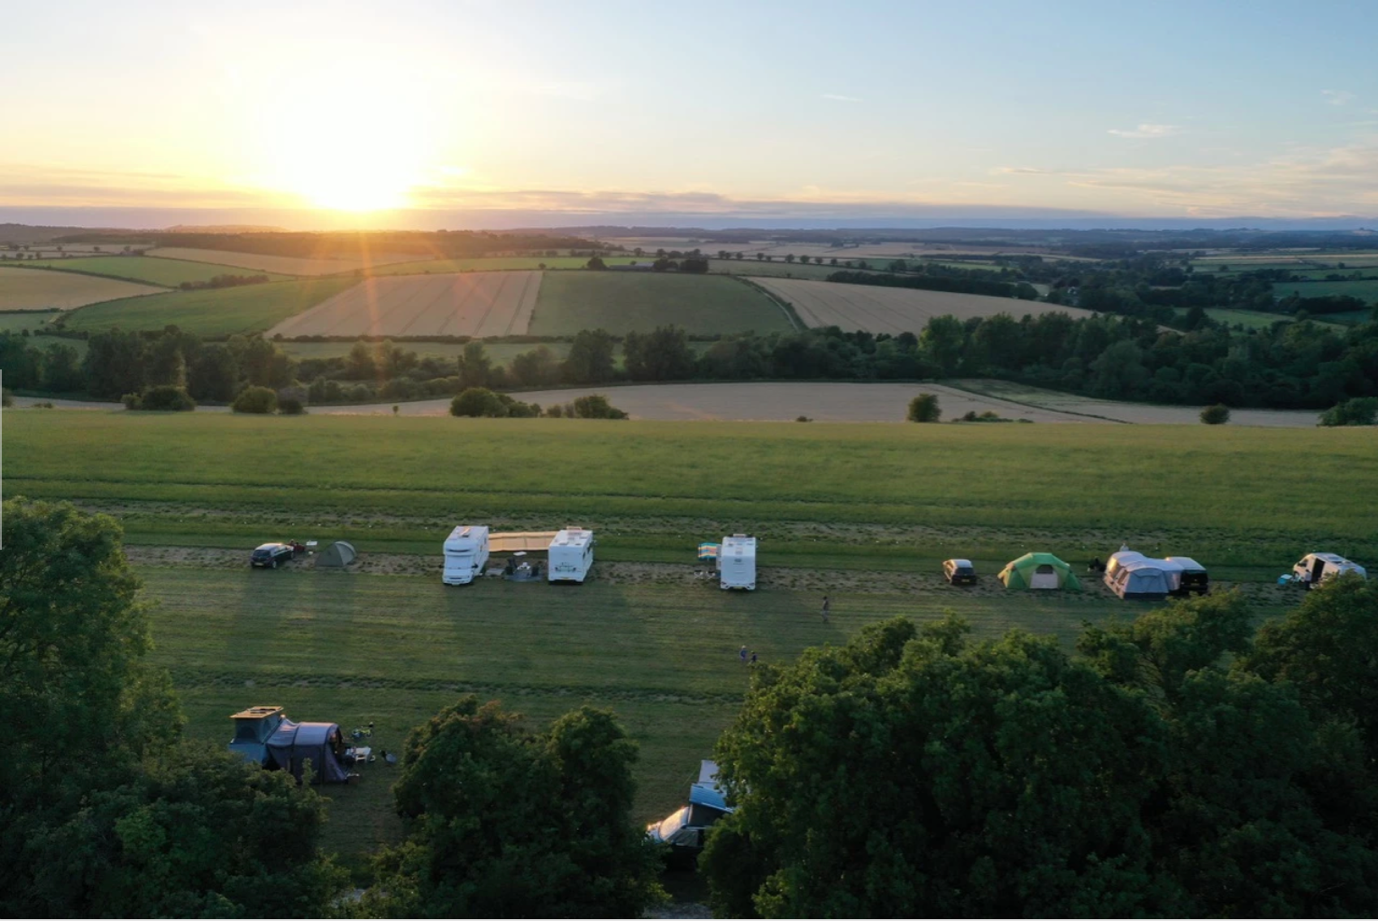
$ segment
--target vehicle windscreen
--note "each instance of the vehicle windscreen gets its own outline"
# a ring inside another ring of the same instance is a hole
[[[661,822],[656,828],[661,840],[668,841],[672,835],[684,826],[689,813],[689,807],[685,806],[673,813]]]

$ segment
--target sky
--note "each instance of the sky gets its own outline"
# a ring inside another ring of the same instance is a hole
[[[903,226],[905,222],[1182,221],[1183,225],[1245,216],[1274,221],[1340,220],[1378,226],[1378,4],[1307,3],[905,2],[572,3],[391,0],[387,3],[70,1],[7,9],[0,35],[0,220],[153,227],[176,223],[270,223],[294,227],[365,226],[465,227],[612,223],[711,226],[762,224]]]

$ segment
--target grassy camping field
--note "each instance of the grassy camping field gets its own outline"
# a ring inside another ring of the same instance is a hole
[[[193,735],[220,743],[229,739],[229,714],[252,704],[281,704],[294,719],[337,721],[347,731],[374,722],[373,749],[399,750],[408,731],[466,692],[501,701],[536,725],[584,703],[613,709],[639,744],[637,819],[651,822],[681,805],[701,760],[734,716],[748,679],[736,651],[745,643],[766,662],[781,662],[813,644],[842,642],[864,625],[898,614],[933,620],[949,607],[967,617],[978,635],[998,635],[1013,625],[1057,634],[1070,644],[1084,620],[1099,621],[1120,609],[1108,599],[1003,597],[940,589],[921,595],[834,593],[832,621],[825,626],[817,615],[818,594],[763,590],[751,595],[727,594],[707,583],[676,591],[656,584],[625,584],[598,577],[584,586],[564,589],[487,580],[466,588],[445,588],[436,578],[140,567],[154,611],[155,659],[172,672]],[[359,785],[326,789],[333,802],[324,844],[352,864],[375,846],[395,840],[401,828],[391,809],[390,782],[395,772],[380,761],[363,769]]]
[[[652,273],[552,272],[544,277],[528,332],[535,336],[573,335],[584,329],[602,328],[619,335],[630,331],[649,332],[657,326],[675,324],[694,334],[710,335],[754,331],[758,332],[787,331],[792,328],[783,311],[758,289],[736,279],[712,275],[683,275]]]
[[[262,331],[358,283],[356,278],[335,277],[259,284],[212,290],[175,291],[145,296],[105,301],[70,313],[65,324],[68,329],[95,332],[117,327],[127,330],[160,330],[171,324],[203,337],[218,337]],[[223,268],[216,268],[215,274],[224,274]]]
[[[637,819],[650,821],[680,805],[698,764],[736,712],[747,681],[736,651],[745,644],[768,663],[787,660],[809,645],[841,642],[868,623],[897,615],[929,620],[954,609],[983,637],[1019,627],[1073,642],[1082,625],[1144,610],[1115,600],[1092,582],[1084,593],[1043,596],[1003,593],[991,577],[1003,562],[1030,549],[1051,550],[1077,565],[1128,540],[1143,550],[1196,556],[1220,579],[1243,580],[1260,616],[1275,613],[1291,600],[1270,579],[1301,553],[1324,547],[1366,561],[1378,556],[1378,530],[1367,508],[1351,499],[1378,486],[1378,464],[1368,431],[1129,426],[969,426],[615,423],[391,417],[258,416],[7,411],[6,495],[72,500],[119,517],[152,610],[155,661],[170,669],[196,738],[227,741],[230,713],[252,704],[283,704],[296,719],[336,721],[347,730],[375,723],[374,750],[398,749],[410,729],[465,692],[498,699],[536,724],[583,703],[613,708],[641,746]],[[599,562],[588,585],[565,588],[487,579],[466,588],[444,588],[436,576],[439,541],[461,519],[527,529],[579,521],[599,533]],[[356,786],[334,788],[325,845],[353,867],[401,831],[391,811],[389,767],[378,761]],[[762,590],[728,595],[694,573],[694,544],[739,529],[761,537]],[[296,565],[277,571],[248,571],[243,553],[259,541],[284,538],[353,539],[363,554],[360,573],[330,573]],[[974,590],[945,587],[935,574],[940,558],[972,556],[985,581]],[[1281,491],[1301,453],[1309,457],[1306,501]],[[829,625],[816,614],[823,593],[833,598]],[[460,452],[475,462],[454,475]]]

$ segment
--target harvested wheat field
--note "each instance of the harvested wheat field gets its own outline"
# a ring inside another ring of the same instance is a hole
[[[810,327],[837,326],[845,331],[897,334],[904,332],[920,333],[932,317],[950,314],[962,320],[1005,313],[1017,318],[1026,314],[1067,313],[1075,318],[1090,317],[1093,313],[1082,309],[991,296],[777,278],[752,278],[755,282],[782,300],[791,304],[803,322]]]
[[[14,311],[18,310],[69,309],[109,300],[162,292],[164,288],[107,278],[40,269],[0,267],[0,310]]]
[[[270,329],[268,336],[455,336],[485,337],[526,334],[541,285],[542,272],[512,271],[418,276],[392,276],[371,278]]]
[[[422,260],[429,257],[412,254],[371,254],[367,259],[341,257],[309,258],[190,248],[169,247],[148,250],[146,255],[217,264],[231,267],[298,276],[313,276],[348,272],[375,266]]]

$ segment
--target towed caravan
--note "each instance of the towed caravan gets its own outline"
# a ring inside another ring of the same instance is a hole
[[[756,559],[757,539],[743,534],[736,534],[722,539],[716,563],[720,578],[720,588],[725,590],[732,589],[742,589],[753,592],[756,587]]]
[[[726,803],[725,793],[717,783],[718,765],[712,760],[703,760],[701,764],[698,782],[691,785],[688,803],[659,822],[651,823],[647,828],[646,835],[649,840],[670,845],[672,857],[693,860],[703,848],[708,829],[724,816],[735,810]]]

